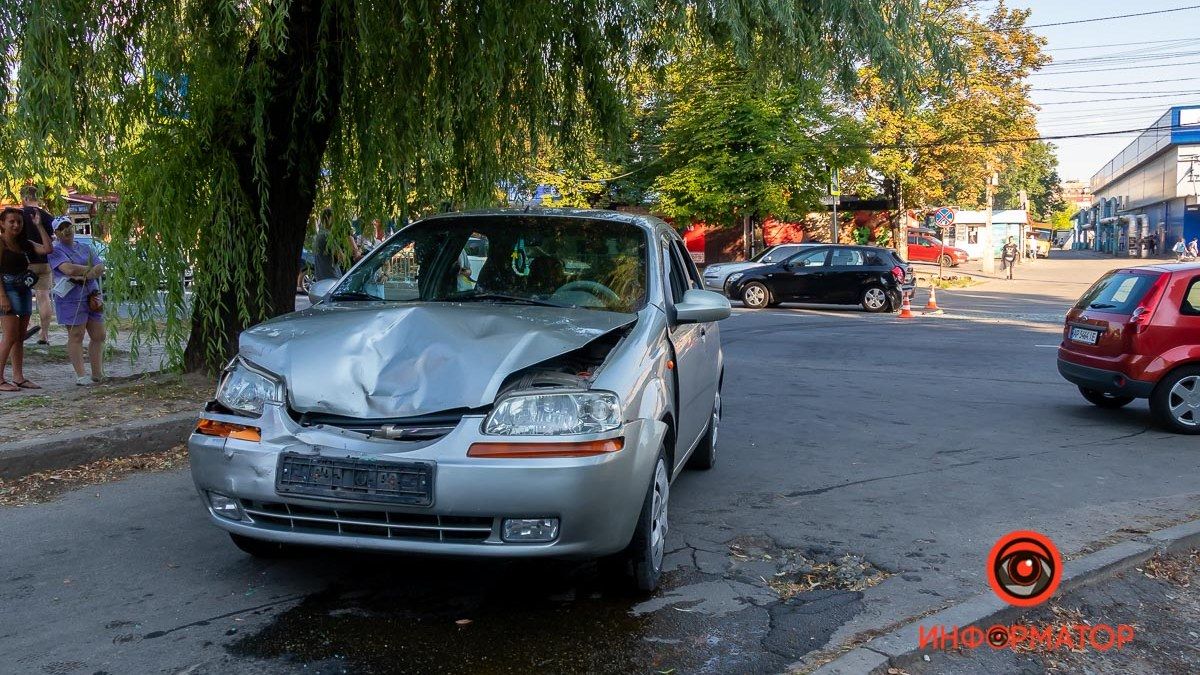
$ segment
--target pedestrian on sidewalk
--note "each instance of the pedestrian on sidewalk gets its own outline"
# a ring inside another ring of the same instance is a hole
[[[37,282],[34,287],[33,292],[37,302],[37,308],[40,320],[40,336],[37,342],[41,345],[49,345],[49,334],[51,318],[51,301],[50,296],[51,276],[46,255],[35,253],[30,255],[30,270],[37,274]],[[24,185],[21,190],[23,223],[23,237],[35,243],[40,241],[40,236],[36,229],[41,229],[53,240],[53,234],[51,230],[53,216],[43,208],[39,198],[38,188],[33,185]],[[39,215],[40,226],[34,223],[34,213]],[[26,340],[38,331],[36,330],[26,335]]]
[[[1172,252],[1176,254],[1179,260],[1183,261],[1187,253],[1187,245],[1182,235],[1172,247]]]
[[[52,250],[50,239],[40,222],[41,214],[34,212],[34,231],[39,234],[40,241],[35,242],[24,237],[24,222],[22,210],[13,206],[0,211],[0,279],[3,283],[4,292],[0,294],[0,330],[4,331],[0,343],[0,391],[13,392],[23,389],[40,389],[41,387],[25,378],[23,370],[24,338],[32,311],[32,290],[37,282],[37,276],[30,268],[30,258],[32,254],[48,255]],[[7,381],[3,375],[11,355],[13,366],[13,382]]]
[[[1187,250],[1189,258],[1192,260],[1196,260],[1199,255],[1200,257],[1200,247],[1198,247],[1198,240],[1195,238],[1189,242]]]
[[[1007,279],[1013,279],[1013,269],[1016,264],[1019,257],[1019,249],[1015,241],[1014,237],[1010,236],[1002,248],[1001,254],[1003,266],[1007,271]]]
[[[76,385],[86,386],[103,381],[103,347],[106,337],[99,280],[104,272],[104,267],[95,251],[88,244],[74,240],[74,227],[69,218],[56,219],[54,228],[57,235],[49,261],[54,277],[53,296],[58,323],[66,327],[68,332],[67,354],[77,376]],[[89,338],[88,353],[91,370],[90,377],[84,373],[83,342],[85,332]]]

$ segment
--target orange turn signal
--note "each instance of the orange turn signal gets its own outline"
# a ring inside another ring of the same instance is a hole
[[[623,438],[569,443],[473,443],[466,454],[470,457],[491,458],[568,458],[593,456],[617,452],[623,448]]]
[[[206,419],[200,419],[197,424],[196,433],[212,436],[225,437],[256,442],[261,441],[260,428]]]

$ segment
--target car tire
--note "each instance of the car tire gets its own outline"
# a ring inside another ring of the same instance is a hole
[[[942,255],[940,261],[941,265],[944,267],[954,267],[954,262],[950,255]]]
[[[1106,409],[1117,409],[1123,407],[1133,401],[1135,397],[1110,394],[1083,387],[1079,387],[1080,394],[1089,402],[1098,407]]]
[[[295,548],[281,543],[253,538],[231,532],[229,535],[233,543],[242,551],[252,556],[259,558],[274,559],[292,557],[295,553]]]
[[[668,529],[668,512],[670,484],[666,452],[660,450],[632,539],[624,554],[630,582],[633,589],[641,593],[650,593],[656,589],[662,574],[663,560],[665,556],[665,539]]]
[[[1163,426],[1174,432],[1184,434],[1200,434],[1200,410],[1196,405],[1200,400],[1200,366],[1186,366],[1174,370],[1161,380],[1152,393],[1150,400],[1150,408],[1153,415]]]
[[[714,402],[714,408],[707,431],[689,459],[687,466],[692,469],[705,470],[713,469],[716,462],[718,436],[721,414],[721,394],[718,388]]]
[[[762,309],[768,307],[773,300],[769,289],[761,283],[757,282],[750,282],[743,287],[741,295],[744,306],[751,309]]]
[[[877,285],[873,285],[864,289],[859,301],[865,311],[873,313],[883,312],[889,308],[891,304],[885,289]]]

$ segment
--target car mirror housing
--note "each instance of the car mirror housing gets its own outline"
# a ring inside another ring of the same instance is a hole
[[[317,304],[327,296],[333,289],[339,280],[336,279],[324,279],[313,282],[308,292],[308,296],[312,304]]]
[[[731,315],[731,307],[728,299],[719,293],[705,290],[693,289],[685,291],[682,302],[674,304],[676,323],[702,323],[723,320]]]

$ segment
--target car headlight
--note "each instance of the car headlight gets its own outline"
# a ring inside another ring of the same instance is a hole
[[[745,275],[741,272],[736,272],[728,276],[727,282],[733,283],[737,281]]]
[[[226,371],[218,388],[216,399],[220,404],[239,414],[258,416],[262,414],[264,404],[269,401],[278,402],[283,400],[282,383],[276,378],[249,366],[240,359],[236,359]]]
[[[484,432],[488,434],[509,435],[560,435],[601,433],[617,429],[622,423],[622,413],[618,397],[612,392],[587,392],[517,394],[500,399],[484,421]]]

